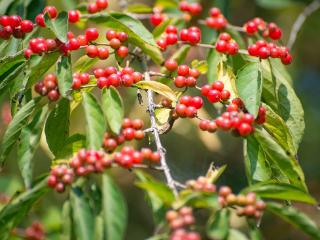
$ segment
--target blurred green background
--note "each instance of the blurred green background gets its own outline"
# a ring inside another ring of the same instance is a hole
[[[219,180],[218,185],[230,184],[236,193],[245,186],[246,182],[242,154],[242,141],[228,134],[220,133],[215,135],[200,132],[193,120],[178,120],[174,126],[171,132],[162,136],[162,140],[167,150],[167,157],[174,176],[181,182],[205,174],[211,161],[217,166],[228,164],[226,172]],[[292,51],[294,62],[289,68],[294,80],[294,86],[301,100],[305,110],[306,131],[299,153],[299,160],[304,170],[310,191],[318,200],[320,196],[319,152],[320,144],[320,59],[320,10],[317,10],[304,24]],[[298,15],[310,1],[296,0],[213,0],[202,1],[205,10],[214,5],[222,8],[231,23],[242,26],[249,19],[258,16],[263,18],[267,21],[275,21],[284,31],[283,43],[286,43],[293,23]],[[146,201],[142,192],[133,185],[134,177],[131,172],[115,169],[113,174],[120,185],[127,199],[129,214],[129,222],[126,240],[140,240],[152,235],[153,229],[152,218]],[[48,239],[59,239],[58,234],[62,222],[60,214],[63,200],[68,196],[50,193],[33,210],[21,226],[27,226],[33,220],[39,220],[44,222],[48,235]],[[261,228],[266,239],[308,239],[290,226],[281,221],[266,214],[262,221]],[[17,167],[14,150],[0,177],[0,193],[11,195],[16,191],[21,189],[22,183]],[[122,93],[126,104],[127,116],[144,118],[147,123],[146,106],[138,106],[134,91]],[[42,145],[35,157],[35,176],[49,170],[50,160],[46,146]],[[84,122],[82,118],[82,111],[80,107],[73,114],[73,120],[71,124],[71,133],[77,131],[84,132]],[[320,212],[316,208],[304,205],[297,206],[308,214],[320,225]],[[73,8],[72,1],[58,0],[52,0],[47,3],[54,5],[60,10]],[[7,102],[4,98],[1,102],[2,106],[2,119],[0,123],[0,134],[2,135],[6,126],[5,120],[6,114]],[[188,62],[196,56],[204,57],[204,53],[193,50],[189,55]],[[128,3],[144,3],[153,7],[153,1],[142,0],[138,1],[133,0]],[[232,223],[236,226],[243,227],[243,221],[236,217]],[[118,10],[118,1],[111,1],[109,9]],[[212,31],[205,31],[205,37],[211,38]],[[103,66],[113,64],[109,62],[97,64]],[[202,19],[208,15],[204,10]],[[6,0],[1,0],[0,5],[5,4]],[[147,141],[140,145],[148,145]],[[79,29],[74,31],[79,34]]]

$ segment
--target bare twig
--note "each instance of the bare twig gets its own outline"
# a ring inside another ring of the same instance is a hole
[[[298,34],[301,28],[307,17],[320,8],[320,0],[315,0],[309,4],[298,17],[293,25],[288,42],[287,47],[291,50],[296,40]]]
[[[151,127],[153,129],[153,133],[157,149],[157,150],[160,154],[161,158],[161,165],[165,175],[167,182],[168,185],[173,192],[175,196],[178,196],[178,191],[177,191],[175,182],[171,174],[170,168],[168,167],[166,159],[166,151],[164,147],[163,147],[160,139],[160,135],[159,130],[156,123],[155,110],[155,104],[153,98],[153,93],[152,89],[147,91],[148,101],[148,111],[150,115]],[[151,81],[149,72],[147,70],[145,73],[145,80],[147,81]]]

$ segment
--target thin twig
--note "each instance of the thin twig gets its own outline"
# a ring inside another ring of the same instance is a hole
[[[178,196],[178,192],[176,188],[175,182],[171,174],[170,168],[168,167],[166,159],[166,151],[164,147],[162,145],[160,138],[159,130],[156,123],[155,110],[155,106],[153,98],[153,93],[152,89],[147,91],[148,101],[148,111],[150,115],[151,127],[152,129],[153,127],[153,133],[157,149],[157,150],[160,154],[161,158],[161,165],[165,175],[167,182],[168,185],[173,192],[175,196]],[[145,80],[147,81],[151,81],[149,72],[145,71]]]
[[[315,0],[309,4],[298,17],[293,25],[288,42],[287,47],[291,50],[296,40],[298,34],[301,28],[307,17],[320,8],[320,0]]]

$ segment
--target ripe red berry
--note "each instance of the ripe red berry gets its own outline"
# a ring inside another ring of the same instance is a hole
[[[117,33],[117,38],[122,42],[124,42],[128,40],[128,34],[124,32],[121,32]]]
[[[241,123],[241,124],[238,129],[240,135],[244,137],[244,136],[248,136],[252,131],[252,127],[247,123]]]
[[[188,8],[188,12],[193,16],[199,15],[200,14],[202,10],[202,6],[198,3],[193,3],[189,4]]]
[[[161,24],[164,19],[164,16],[162,14],[156,13],[152,15],[150,19],[150,23],[154,26],[159,26],[157,25]]]
[[[218,17],[221,13],[220,9],[215,7],[214,7],[210,9],[210,16],[213,17]]]
[[[217,51],[222,53],[226,52],[228,47],[228,43],[227,42],[223,40],[219,40],[216,44],[216,49]]]
[[[20,25],[22,32],[27,33],[32,32],[33,28],[33,24],[32,21],[28,20],[23,20],[20,24]]]
[[[82,84],[80,79],[78,78],[73,78],[72,85],[72,89],[77,90],[79,90],[80,89]]]
[[[178,40],[178,36],[177,35],[173,33],[169,33],[168,35],[167,33],[166,40],[167,45],[172,45],[176,44]]]
[[[221,100],[226,101],[230,98],[231,94],[228,90],[222,90],[221,93]]]
[[[110,84],[111,85],[115,87],[116,87],[120,86],[121,80],[119,75],[117,74],[112,74],[108,77],[108,81]]]
[[[191,45],[195,45],[199,43],[201,39],[201,33],[194,31],[189,31],[188,34],[188,40]]]
[[[281,58],[282,63],[286,65],[289,65],[292,61],[292,56],[289,54],[285,55],[287,56]]]
[[[132,76],[128,74],[126,74],[122,76],[122,82],[124,86],[129,87],[133,85],[134,84],[134,80]]]
[[[87,7],[87,11],[91,14],[97,13],[99,10],[99,9],[96,3],[89,3]]]
[[[187,109],[186,105],[182,104],[178,104],[176,107],[176,113],[179,115],[177,116],[184,118],[182,117],[186,117],[186,109]]]
[[[52,91],[48,92],[48,96],[47,94],[49,100],[52,101],[57,101],[59,99],[60,95],[58,91],[59,90],[50,90]]]
[[[42,14],[38,14],[35,19],[36,23],[41,27],[46,27],[45,20],[44,19],[44,15]]]
[[[188,29],[182,29],[180,32],[180,40],[183,41],[188,41],[189,37],[187,36],[189,36],[189,32]]]
[[[207,96],[209,92],[211,89],[210,85],[205,85],[204,86],[203,85],[201,89],[201,93],[203,96]]]
[[[77,10],[70,10],[68,13],[68,19],[70,23],[75,23],[79,21],[80,19],[80,12]]]
[[[70,51],[76,50],[80,48],[80,44],[77,38],[73,38],[71,39],[70,39],[68,43],[69,43],[69,50],[72,50]]]
[[[187,76],[189,73],[189,67],[186,65],[180,65],[178,68],[178,72],[177,70],[178,75],[183,76]]]
[[[125,46],[121,46],[116,52],[119,57],[124,58],[128,55],[129,51],[127,47]]]
[[[233,55],[237,54],[239,50],[239,47],[237,43],[235,42],[229,42],[227,45],[227,50],[228,54]]]
[[[258,27],[255,22],[251,21],[249,22],[245,25],[245,29],[247,33],[251,35],[252,34],[256,33],[258,31]]]
[[[132,78],[134,79],[134,83],[136,83],[142,80],[143,79],[143,75],[139,72],[136,72],[132,73]]]
[[[270,55],[270,51],[268,47],[261,47],[258,51],[259,57],[262,59],[267,59]]]
[[[95,28],[90,28],[88,29],[87,29],[85,33],[86,37],[89,42],[91,41],[95,41],[99,36],[99,33],[97,29]]]
[[[98,55],[101,60],[104,60],[108,58],[109,56],[109,52],[108,48],[104,47],[100,48],[98,50]]]
[[[177,88],[181,88],[186,86],[186,78],[183,76],[178,76],[174,79],[174,83]]]
[[[178,68],[178,64],[175,60],[171,59],[169,59],[165,62],[165,66],[168,71],[174,71]]]
[[[26,59],[29,59],[33,53],[31,49],[27,49],[24,51],[24,55]]]
[[[109,41],[115,38],[117,38],[117,34],[116,31],[112,30],[108,30],[106,34],[107,41],[108,39]]]
[[[224,41],[228,42],[232,39],[231,38],[230,34],[226,33],[222,33],[219,35],[219,39],[221,40],[225,40]]]
[[[214,89],[213,89],[209,91],[207,96],[208,100],[212,103],[215,103],[220,101],[221,94],[220,91],[218,91]]]
[[[170,33],[177,34],[177,28],[175,26],[171,25],[167,26],[167,27],[165,31],[168,35]]]
[[[201,97],[195,96],[197,97],[192,98],[191,105],[197,109],[200,109],[203,105],[203,101]]]
[[[121,41],[119,39],[115,38],[111,39],[109,43],[110,47],[114,49],[118,49],[121,45]]]
[[[48,13],[49,17],[52,19],[56,18],[58,14],[58,13],[57,9],[53,6],[46,6],[43,11],[43,13]]]
[[[99,77],[97,80],[97,84],[98,88],[102,89],[103,88],[108,86],[108,79],[104,77]]]
[[[94,45],[89,45],[86,49],[86,53],[90,58],[94,58],[98,56],[99,55],[99,51],[97,47]]]
[[[158,41],[157,39],[157,44],[160,48],[161,50],[165,51],[167,46],[167,44],[166,39],[159,39]]]
[[[108,6],[108,1],[106,0],[96,0],[96,4],[99,10],[103,10],[107,8]]]
[[[222,91],[224,89],[224,85],[223,82],[219,81],[216,81],[212,84],[212,88],[218,91]]]

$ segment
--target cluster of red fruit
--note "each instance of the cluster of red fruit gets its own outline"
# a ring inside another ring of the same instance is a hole
[[[252,56],[258,57],[262,59],[266,59],[270,57],[273,58],[280,58],[282,63],[286,65],[290,64],[292,61],[292,57],[290,53],[289,54],[289,49],[285,47],[280,47],[273,43],[267,43],[267,42],[263,40],[259,40],[254,44],[248,46],[248,53]]]
[[[95,0],[97,1],[93,3],[89,3],[87,6],[87,9],[88,13],[92,14],[105,10],[108,6],[109,5],[107,0]]]
[[[180,32],[180,40],[183,41],[187,42],[192,45],[194,45],[198,44],[201,40],[201,32],[200,28],[196,27],[197,26],[193,26],[186,29],[182,29]]]
[[[56,101],[59,99],[60,95],[58,88],[57,77],[53,74],[47,74],[43,80],[37,83],[36,83],[34,88],[36,92],[42,96],[47,96],[50,101]]]
[[[206,25],[211,28],[219,30],[224,28],[227,26],[228,22],[226,18],[224,17],[219,8],[213,7],[215,8],[211,8],[209,14],[210,12],[210,18],[209,16],[206,20]]]
[[[45,238],[45,233],[43,225],[39,222],[33,222],[31,226],[27,227],[24,232],[25,239],[28,240],[44,240]]]
[[[188,96],[184,96],[179,99],[179,103],[177,105],[175,109],[175,111],[178,116],[179,117],[183,118],[187,117],[189,118],[193,118],[197,116],[197,110],[201,108],[203,106],[203,102],[202,98],[198,96],[194,97]]]
[[[230,35],[227,33],[223,33],[219,35],[219,39],[216,44],[216,50],[221,53],[229,54],[230,55],[234,55],[238,53],[239,51],[239,47],[236,41],[232,39]]]
[[[254,19],[247,22],[244,26],[245,31],[250,35],[252,35],[260,31],[262,31],[262,36],[266,38],[267,37],[268,37],[274,40],[279,40],[282,36],[282,31],[280,27],[274,23],[272,23],[266,24],[266,23],[263,19],[259,18],[254,18]]]
[[[196,2],[192,3],[191,3],[187,1],[182,1],[179,3],[179,7],[180,11],[189,13],[191,16],[195,16],[199,15],[202,11],[202,7],[201,4]]]
[[[131,147],[126,146],[122,148],[120,152],[115,152],[113,156],[115,163],[124,168],[128,169],[132,168],[135,164],[141,164],[144,160],[148,160],[155,163],[159,163],[161,157],[159,152],[152,152],[152,150],[148,148],[144,148],[139,151],[136,151]]]
[[[193,231],[189,231],[185,229],[189,227],[195,223],[195,219],[193,215],[193,212],[191,207],[182,207],[177,211],[173,210],[169,210],[166,214],[166,219],[172,232],[170,238],[168,239],[173,240],[201,240],[201,237],[199,233]]]
[[[195,191],[205,192],[210,193],[212,193],[216,191],[216,187],[215,184],[212,183],[209,178],[201,176],[194,180],[190,180],[186,182],[186,186],[191,189]]]
[[[231,94],[228,90],[224,89],[224,85],[223,82],[219,81],[215,81],[212,85],[207,84],[201,87],[201,94],[206,97],[212,103],[216,103],[221,101],[224,102],[230,99]]]
[[[56,8],[53,6],[46,6],[43,10],[43,12],[37,15],[35,19],[36,22],[38,26],[42,27],[46,27],[44,15],[45,14],[47,13],[50,19],[54,19],[58,16],[58,12]]]
[[[89,83],[90,81],[90,75],[87,73],[75,73],[73,74],[72,89],[75,90],[79,90],[83,84],[84,85],[85,85]]]
[[[111,86],[118,87],[122,85],[122,86],[126,87],[130,87],[134,84],[142,80],[143,79],[143,75],[139,72],[135,72],[131,67],[127,67],[123,68],[120,72],[115,67],[111,66],[104,69],[99,68],[94,70],[94,75],[97,79],[97,86],[102,89],[102,88]]]
[[[266,205],[263,200],[258,201],[255,193],[249,193],[245,195],[240,195],[236,196],[236,195],[232,193],[232,189],[229,187],[225,186],[220,188],[219,193],[218,201],[222,207],[233,206],[233,207],[238,206],[237,210],[237,214],[240,216],[253,217],[257,219],[260,219],[264,210],[266,206]]]
[[[90,174],[91,173],[100,173],[111,166],[112,162],[112,159],[106,154],[102,151],[98,151],[92,150],[81,149],[77,154],[71,161],[70,166],[74,171],[77,176],[86,176]]]
[[[32,32],[33,28],[33,23],[29,20],[24,20],[19,16],[16,15],[8,16],[5,15],[0,17],[0,26],[1,24],[0,33],[0,38],[7,40],[8,39],[13,35],[16,38],[22,38],[26,35],[24,34]]]
[[[125,118],[122,123],[122,129],[118,136],[113,135],[110,133],[105,133],[104,137],[103,146],[107,152],[113,152],[118,146],[123,144],[126,141],[130,141],[134,139],[139,140],[143,139],[145,135],[144,131],[142,129],[144,124],[142,120],[140,119],[136,119],[132,120],[128,118]]]
[[[66,184],[67,185],[71,185],[74,179],[74,173],[72,169],[65,165],[59,165],[52,168],[52,169],[48,178],[48,186],[55,189],[57,192],[61,193],[65,191]]]
[[[200,72],[196,69],[190,68],[186,65],[182,65],[178,66],[178,64],[175,60],[171,59],[170,59],[165,62],[165,66],[168,71],[172,72],[176,70],[177,70],[177,77],[175,77],[174,82],[175,86],[179,88],[186,87],[195,87],[197,82],[197,78],[200,76]]]
[[[37,54],[41,55],[43,53],[47,53],[47,52],[55,50],[60,42],[56,40],[52,39],[45,39],[41,37],[37,38],[34,38],[29,41],[29,45],[27,49],[25,50],[24,55],[26,59],[30,58],[32,54]]]

